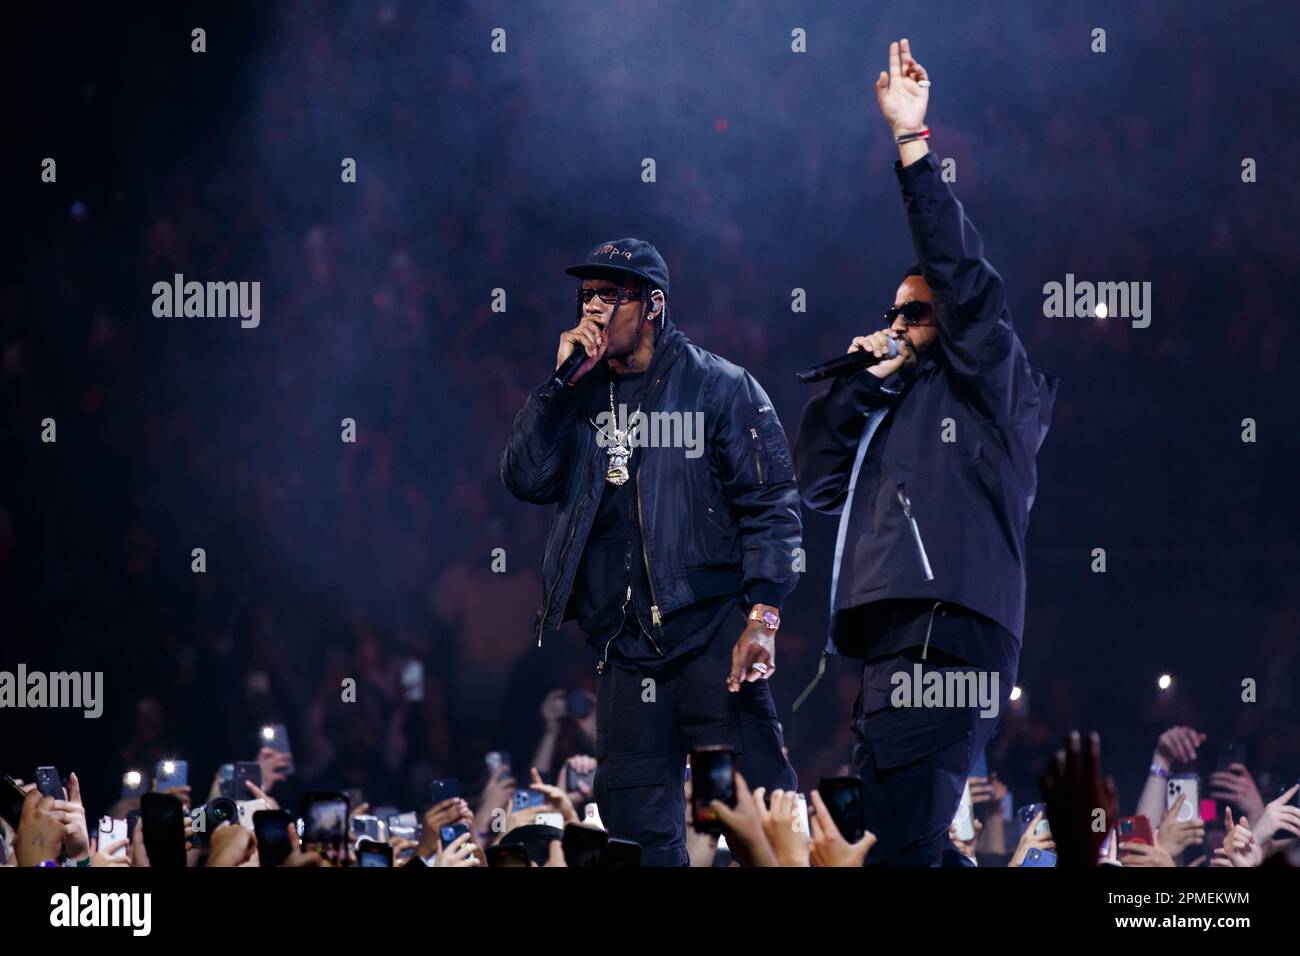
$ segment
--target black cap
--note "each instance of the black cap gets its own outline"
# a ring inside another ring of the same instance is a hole
[[[564,272],[579,278],[609,277],[610,272],[631,274],[668,293],[669,287],[668,267],[653,244],[631,237],[599,244],[591,250],[584,262],[566,268]]]

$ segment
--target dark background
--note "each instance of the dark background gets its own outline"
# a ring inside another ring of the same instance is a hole
[[[792,437],[808,391],[791,374],[876,328],[912,255],[892,164],[896,156],[870,90],[891,40],[905,34],[932,76],[931,149],[958,162],[955,189],[982,233],[1033,363],[1063,379],[1029,532],[1029,601],[1020,674],[1025,704],[1009,717],[989,759],[1019,793],[1030,793],[1043,759],[1071,726],[1097,727],[1127,805],[1135,799],[1157,733],[1176,722],[1206,730],[1203,772],[1231,739],[1245,743],[1251,770],[1284,781],[1300,770],[1296,474],[1297,456],[1297,19],[1292,6],[1260,3],[683,3],[172,4],[160,9],[26,5],[5,31],[4,272],[0,293],[0,669],[105,671],[105,714],[94,722],[66,712],[0,711],[3,769],[28,778],[37,762],[79,771],[93,804],[114,799],[121,769],[163,756],[187,756],[198,784],[223,760],[250,759],[257,721],[286,720],[306,784],[366,780],[368,792],[415,804],[429,775],[480,776],[485,749],[511,748],[522,766],[539,733],[538,704],[550,688],[595,686],[591,657],[572,625],[538,651],[528,632],[541,595],[538,566],[549,510],[513,501],[499,483],[497,461],[516,409],[550,368],[576,283],[560,271],[598,242],[633,234],[656,243],[672,270],[672,318],[692,340],[749,368],[766,387]],[[774,689],[804,788],[847,759],[855,667],[840,660],[798,715],[789,706],[814,670],[823,637],[834,521],[806,513],[807,574],[785,610]],[[180,272],[189,280],[260,280],[262,326],[242,330],[237,319],[154,318],[151,286]],[[1077,279],[1152,282],[1152,324],[1042,317],[1043,284]],[[425,662],[426,700],[402,706],[394,672],[407,657]],[[358,160],[359,183],[340,183],[342,157]],[[509,53],[490,53],[490,30],[505,27]],[[190,573],[191,548],[207,549],[207,574]],[[340,679],[359,682],[358,703],[339,701]],[[792,28],[808,30],[808,54],[790,52]],[[208,53],[190,53],[192,27],[206,28]],[[1259,703],[1241,703],[1242,678],[1258,680]],[[44,156],[58,160],[58,183],[39,181]],[[339,441],[343,417],[357,419],[358,443]],[[44,417],[57,419],[58,444],[39,441]],[[789,311],[793,288],[808,290],[807,314]],[[644,156],[656,158],[658,183],[639,181]],[[1107,574],[1089,571],[1094,547],[1107,549]],[[490,573],[494,547],[507,549],[507,574]],[[1095,26],[1107,29],[1107,53],[1089,52]],[[1258,161],[1258,183],[1241,182],[1242,158]],[[1258,442],[1240,441],[1245,417],[1258,422]],[[496,287],[507,290],[508,312],[489,310]]]

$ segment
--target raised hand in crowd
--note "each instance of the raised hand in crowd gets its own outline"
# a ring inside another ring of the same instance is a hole
[[[809,795],[815,812],[811,819],[812,839],[810,859],[814,867],[861,867],[878,838],[867,830],[860,840],[852,844],[848,843],[840,832],[822,798],[819,791],[814,789]]]
[[[784,867],[810,867],[811,836],[804,825],[796,792],[777,789],[772,792],[768,801],[763,800],[763,788],[757,788],[754,792],[754,804],[764,835],[776,858],[777,865]]]
[[[773,867],[780,865],[764,834],[761,820],[756,807],[755,795],[750,791],[742,773],[735,771],[736,805],[734,809],[716,799],[709,803],[722,825],[732,856],[744,866]]]
[[[1056,753],[1042,779],[1042,786],[1052,833],[1057,845],[1058,864],[1063,867],[1090,867],[1099,865],[1099,854],[1106,830],[1119,816],[1117,793],[1113,779],[1102,773],[1100,736],[1095,732],[1090,733],[1085,744],[1079,732],[1072,730],[1067,739],[1065,748]],[[1100,814],[1103,824],[1099,829],[1095,825]]]
[[[1051,834],[1050,827],[1041,833],[1037,833],[1040,823],[1043,819],[1044,811],[1040,809],[1029,823],[1008,863],[1008,867],[1017,867],[1022,866],[1030,850],[1035,848],[1055,852],[1056,846]]]
[[[1253,822],[1258,820],[1264,811],[1264,803],[1253,777],[1243,763],[1231,763],[1228,769],[1212,773],[1209,778],[1210,796],[1219,801],[1231,802],[1235,806]]]
[[[1199,845],[1204,841],[1205,826],[1200,817],[1198,808],[1190,820],[1179,822],[1178,817],[1187,797],[1187,793],[1181,793],[1165,813],[1156,829],[1156,844],[1172,858],[1177,858],[1187,846]]]

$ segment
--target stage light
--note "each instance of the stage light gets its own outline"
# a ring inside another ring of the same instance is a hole
[[[175,770],[175,765],[173,761],[163,761],[163,770],[164,774],[169,776],[173,774]]]
[[[1167,674],[1161,674],[1158,680],[1158,685],[1161,690],[1168,690],[1172,683],[1172,677]]]
[[[142,776],[139,771],[127,771],[124,776],[124,781],[126,786],[133,789],[139,787],[141,783]]]
[[[1011,702],[1018,701],[1022,695],[1022,689],[1018,686],[1014,686],[1009,698]]]
[[[1100,319],[1105,319],[1108,315],[1108,309],[1105,303],[1097,303],[1095,311],[1096,317]]]
[[[275,735],[275,732],[273,726],[264,726],[262,729],[262,735],[265,740],[269,741],[273,739]]]

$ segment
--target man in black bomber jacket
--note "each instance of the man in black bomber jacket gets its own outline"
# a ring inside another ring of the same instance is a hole
[[[787,439],[765,391],[746,371],[694,345],[667,319],[668,268],[653,245],[629,238],[599,245],[568,273],[579,278],[576,327],[561,334],[554,377],[531,394],[516,419],[501,461],[502,480],[513,495],[526,502],[556,505],[543,560],[543,600],[534,626],[540,645],[543,634],[574,617],[597,655],[597,767],[593,792],[609,834],[641,844],[643,865],[687,865],[683,768],[690,751],[718,745],[735,751],[736,767],[750,785],[792,790],[797,784],[784,750],[770,688],[781,605],[796,584],[795,553],[801,542],[799,503]],[[587,354],[566,386],[557,374],[576,349]]]
[[[879,104],[899,146],[898,174],[918,263],[902,281],[882,331],[854,338],[849,350],[866,349],[881,361],[842,379],[807,404],[796,441],[795,461],[804,502],[815,510],[840,516],[832,580],[831,625],[827,651],[864,660],[862,689],[854,709],[854,772],[862,779],[866,828],[877,836],[867,864],[932,865],[961,859],[948,844],[970,768],[1000,723],[1016,678],[1025,611],[1025,532],[1036,489],[1035,457],[1049,427],[1057,383],[1031,367],[1022,344],[1012,328],[1002,278],[983,257],[982,242],[928,150],[924,122],[931,82],[904,39],[890,47],[890,68],[875,83]],[[945,689],[934,696],[917,694],[916,686]]]

